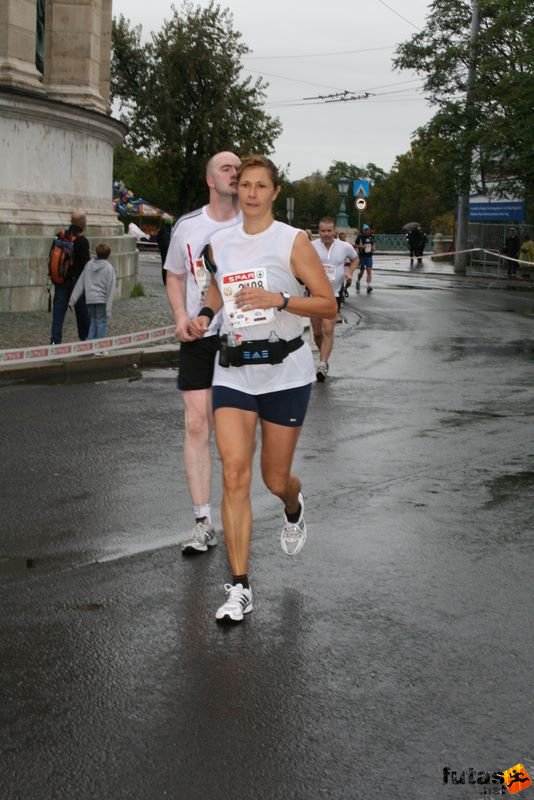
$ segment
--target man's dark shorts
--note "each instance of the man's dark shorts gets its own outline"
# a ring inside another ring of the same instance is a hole
[[[176,386],[182,391],[208,389],[212,386],[215,358],[219,345],[219,336],[210,336],[191,342],[182,342],[180,346],[180,363]]]

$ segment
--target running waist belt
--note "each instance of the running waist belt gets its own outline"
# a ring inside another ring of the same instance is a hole
[[[249,364],[277,364],[282,362],[288,354],[300,348],[304,343],[302,338],[298,337],[289,341],[281,339],[273,341],[265,339],[259,340],[246,340],[235,346],[228,346],[228,338],[226,334],[221,336],[220,345],[219,365],[223,367],[234,366],[238,367]]]

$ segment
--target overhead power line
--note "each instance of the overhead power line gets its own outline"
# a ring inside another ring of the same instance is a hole
[[[393,50],[397,45],[388,45],[386,46],[374,47],[354,50],[314,53],[283,55],[272,56],[244,55],[243,58],[250,60],[280,60],[293,59],[327,57],[338,56],[342,55],[355,54],[385,50]]]
[[[423,88],[424,84],[419,79],[407,80],[409,81],[398,82],[357,90],[340,90],[334,94],[313,96],[302,98],[296,98],[285,100],[272,100],[267,102],[266,106],[270,108],[287,108],[304,105],[310,105],[327,102],[340,102],[352,100],[385,97],[411,92]],[[382,89],[389,89],[389,87],[397,87],[403,84],[412,84],[415,83],[420,84],[417,86],[410,85],[384,92],[376,91]]]
[[[286,76],[264,72],[263,70],[258,70],[246,68],[247,72],[259,75],[266,78],[273,78],[301,84],[340,91],[342,91],[339,86],[325,85],[313,81],[298,79]],[[385,86],[394,85],[399,85],[416,82],[421,79],[416,78],[385,85]],[[354,90],[355,92],[362,91],[368,91],[365,89],[358,90]],[[378,87],[371,87],[374,88],[384,88],[384,86],[380,86]]]
[[[326,103],[339,102],[346,102],[363,99],[367,99],[370,95],[369,91],[358,95],[354,93],[346,90],[342,92],[334,94],[322,96],[321,95],[312,97],[303,98],[304,101],[310,101],[321,100]]]
[[[413,27],[418,30],[421,30],[420,26],[419,26],[412,22],[402,15],[397,11],[382,0],[377,1],[394,14]]]

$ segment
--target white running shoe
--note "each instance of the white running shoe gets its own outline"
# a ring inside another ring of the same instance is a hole
[[[299,493],[298,498],[301,510],[299,520],[295,523],[289,522],[284,511],[284,515],[285,522],[281,534],[281,547],[284,553],[288,555],[297,555],[302,549],[306,540],[307,532],[306,525],[304,519],[304,502],[302,493]]]
[[[328,373],[329,368],[327,363],[321,362],[318,367],[316,374],[317,381],[324,382]]]
[[[208,548],[217,545],[217,539],[215,534],[215,530],[209,522],[199,521],[194,527],[190,538],[181,543],[181,548],[183,553],[202,552],[206,552]]]
[[[226,594],[226,602],[216,611],[216,620],[219,622],[231,622],[236,623],[242,621],[245,614],[249,613],[253,610],[252,595],[251,589],[244,588],[241,584],[233,585],[226,583],[224,587]]]

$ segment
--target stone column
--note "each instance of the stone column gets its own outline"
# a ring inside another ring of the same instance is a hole
[[[0,5],[0,84],[40,92],[42,91],[41,76],[35,67],[37,7],[35,0],[1,0]]]
[[[111,55],[112,43],[112,0],[102,0],[100,47],[99,91],[107,111],[109,111],[110,91]]]
[[[108,100],[102,96],[101,91],[106,82],[105,78],[101,81],[101,66],[102,56],[108,62],[103,64],[103,76],[107,74],[109,83],[109,50],[111,39],[111,3],[106,0],[47,0],[46,9],[44,87],[49,98],[73,104],[104,113],[108,111]],[[101,41],[101,34],[109,25],[109,35],[106,42]]]

